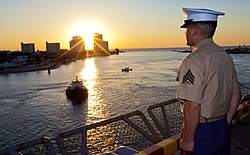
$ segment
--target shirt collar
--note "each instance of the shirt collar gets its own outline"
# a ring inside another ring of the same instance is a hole
[[[194,52],[201,47],[207,44],[212,43],[214,42],[212,38],[207,38],[209,39],[205,39],[201,41],[197,44],[198,45],[193,48],[193,52]]]

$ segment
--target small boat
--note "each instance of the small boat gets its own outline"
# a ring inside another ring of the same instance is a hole
[[[126,67],[120,70],[123,72],[127,72],[132,71],[132,68]]]
[[[71,99],[73,101],[80,102],[86,99],[87,99],[88,95],[88,90],[83,84],[81,80],[80,81],[76,75],[76,79],[74,81],[73,79],[71,83],[66,90],[66,94],[67,98]]]

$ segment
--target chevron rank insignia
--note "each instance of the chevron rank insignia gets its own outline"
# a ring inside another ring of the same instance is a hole
[[[190,69],[189,69],[185,75],[184,74],[182,84],[187,84],[191,85],[192,84],[193,85],[194,84],[194,80],[195,78]]]

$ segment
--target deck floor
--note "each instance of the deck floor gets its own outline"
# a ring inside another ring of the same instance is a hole
[[[250,155],[250,114],[248,113],[241,118],[240,123],[232,127],[232,131],[231,136],[232,134],[232,140],[231,155]]]

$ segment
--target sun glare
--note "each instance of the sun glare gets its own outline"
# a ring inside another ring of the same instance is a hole
[[[88,21],[90,22],[81,22],[74,24],[73,28],[72,29],[72,36],[80,36],[84,39],[85,45],[85,49],[88,50],[92,50],[93,48],[93,37],[94,33],[100,33],[99,30],[100,32],[99,24],[92,22]]]

